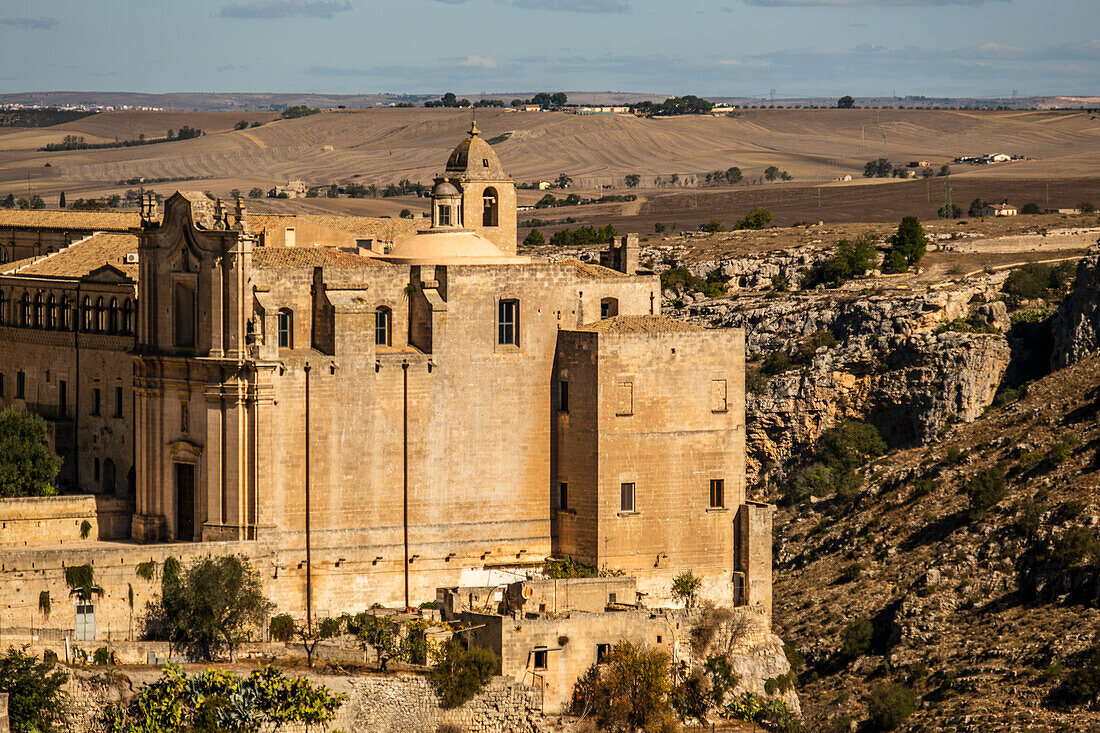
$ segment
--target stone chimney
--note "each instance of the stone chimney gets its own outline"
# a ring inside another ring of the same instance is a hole
[[[628,234],[621,236],[614,237],[607,250],[600,253],[600,264],[628,275],[637,274],[639,253],[639,238],[637,234]]]

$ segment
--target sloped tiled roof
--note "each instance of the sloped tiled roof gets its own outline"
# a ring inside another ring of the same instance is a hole
[[[18,276],[81,278],[108,264],[114,266],[136,282],[138,275],[138,265],[125,263],[125,254],[138,252],[138,237],[130,234],[104,233],[97,233],[47,256],[36,258],[10,273]]]
[[[394,239],[417,230],[419,222],[426,225],[427,221],[421,222],[415,219],[387,219],[371,217],[305,214],[294,215],[246,213],[246,218],[251,229],[256,232],[292,226],[296,220],[350,233],[361,238],[370,237],[388,239]]]
[[[387,264],[372,257],[354,254],[330,247],[258,247],[253,252],[253,264],[258,267],[277,269],[283,268],[332,267],[342,267],[346,268],[380,266]]]
[[[0,227],[21,228],[42,228],[76,230],[110,230],[117,231],[137,227],[140,223],[140,214],[135,212],[47,210],[0,210]]]
[[[595,264],[586,263],[576,259],[569,258],[558,261],[562,266],[571,267],[575,270],[576,274],[582,277],[599,279],[606,278],[625,277],[625,274],[616,270]]]
[[[698,325],[661,315],[619,315],[584,325],[577,329],[581,331],[603,333],[661,333],[706,331],[706,329]]]

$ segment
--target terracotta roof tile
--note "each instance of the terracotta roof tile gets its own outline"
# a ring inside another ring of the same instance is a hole
[[[661,315],[620,315],[584,325],[576,330],[587,332],[624,334],[629,333],[653,333],[696,332],[708,330],[698,325]]]
[[[340,267],[347,268],[381,266],[388,264],[373,257],[354,254],[330,247],[258,247],[253,252],[253,264],[258,267],[277,269],[283,268]]]
[[[593,278],[606,278],[625,277],[625,274],[616,270],[599,265],[582,262],[579,260],[570,258],[557,261],[560,265],[574,268],[576,274],[582,277]]]
[[[296,220],[307,222],[352,234],[361,238],[370,237],[392,241],[418,230],[418,224],[427,224],[427,220],[392,219],[352,216],[303,214],[299,215],[265,214],[257,214],[247,213],[246,218],[251,229],[257,232],[289,226]]]
[[[97,233],[47,256],[36,258],[10,273],[20,276],[81,278],[105,265],[109,264],[124,272],[132,279],[136,281],[138,274],[138,265],[125,263],[125,255],[138,252],[138,239],[137,235],[110,233]]]
[[[140,226],[140,214],[135,212],[46,210],[0,210],[0,227],[23,228],[37,228],[89,230],[108,230],[119,231]]]

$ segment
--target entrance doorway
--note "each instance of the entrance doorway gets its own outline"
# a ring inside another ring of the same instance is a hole
[[[187,463],[175,463],[177,526],[176,539],[183,541],[193,541],[195,532],[195,468],[193,464]]]

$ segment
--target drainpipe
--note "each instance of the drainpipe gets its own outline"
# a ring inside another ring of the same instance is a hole
[[[305,496],[305,532],[306,554],[306,611],[307,633],[312,634],[312,588],[310,506],[310,486],[311,482],[310,455],[310,366],[308,362],[304,367],[305,381]]]
[[[403,373],[403,424],[402,428],[403,446],[403,532],[404,554],[404,607],[409,608],[409,555],[408,482],[408,374],[409,364],[405,360],[402,365]]]

